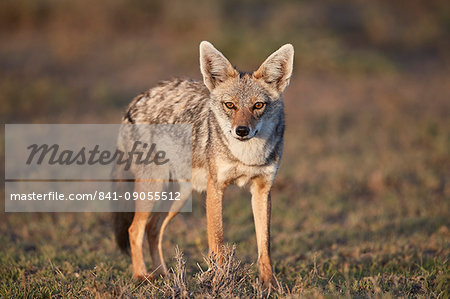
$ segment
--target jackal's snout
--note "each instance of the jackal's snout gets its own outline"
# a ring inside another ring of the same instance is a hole
[[[238,126],[235,131],[237,135],[241,137],[245,137],[249,135],[250,131],[250,129],[248,127],[244,126]]]
[[[231,127],[232,135],[239,140],[246,140],[251,138],[255,136],[256,132],[255,128],[256,126],[256,120],[250,110],[244,107],[240,107],[235,110],[231,123],[232,129]]]

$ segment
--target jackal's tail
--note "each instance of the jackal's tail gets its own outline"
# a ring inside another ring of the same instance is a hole
[[[134,212],[130,212],[131,210],[129,206],[125,206],[131,204],[128,202],[120,201],[119,204],[121,203],[120,210],[125,212],[113,212],[114,228],[116,242],[119,248],[125,253],[129,253],[130,244],[129,240],[128,229],[132,222],[134,216]],[[113,186],[113,190],[119,194],[125,194],[125,192],[132,192],[133,186],[134,185],[131,178],[125,178],[123,168],[120,166],[115,166],[112,172]]]

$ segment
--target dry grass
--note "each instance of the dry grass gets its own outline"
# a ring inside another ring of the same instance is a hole
[[[283,160],[272,195],[272,257],[279,286],[269,293],[257,282],[256,246],[249,194],[233,188],[226,191],[224,203],[224,239],[237,247],[230,247],[223,266],[212,257],[201,258],[207,250],[206,226],[203,196],[194,195],[193,213],[177,216],[168,228],[164,245],[171,272],[166,278],[140,284],[131,279],[131,259],[120,253],[114,244],[110,214],[12,214],[0,213],[0,297],[90,297],[94,298],[199,297],[397,297],[449,298],[450,294],[450,117],[450,94],[448,26],[449,2],[437,0],[410,3],[345,1],[341,3],[284,1],[277,2],[223,1],[193,5],[181,0],[148,2],[116,0],[82,1],[25,0],[0,2],[0,116],[5,123],[117,123],[123,110],[132,97],[163,79],[175,76],[189,76],[199,80],[197,44],[204,39],[212,41],[237,65],[246,70],[256,67],[272,51],[285,42],[293,42],[296,52],[294,77],[285,95],[287,124]]]
[[[450,217],[450,186],[448,182],[450,165],[450,120],[447,116],[449,83],[442,75],[416,76],[391,77],[342,78],[305,76],[296,79],[286,95],[287,119],[286,145],[282,165],[273,191],[272,218],[272,253],[275,274],[283,288],[269,295],[277,297],[303,296],[392,297],[445,297],[449,295]],[[175,270],[164,280],[153,281],[149,284],[136,285],[131,279],[130,258],[119,253],[114,243],[109,214],[1,214],[0,291],[4,297],[53,297],[57,296],[124,297],[171,296],[209,297],[219,294],[234,296],[268,296],[256,283],[256,246],[251,210],[248,193],[232,188],[226,192],[224,203],[225,240],[238,246],[229,257],[238,256],[242,263],[235,259],[227,260],[230,268],[221,269],[213,260],[200,258],[207,249],[203,196],[194,196],[193,213],[177,216],[168,228],[164,245],[169,265]],[[185,258],[171,259],[175,244],[183,250]],[[198,263],[202,269],[213,269],[226,279],[214,282],[212,270],[199,270]]]
[[[204,256],[203,260],[207,270],[204,270],[201,265],[197,264],[199,270],[194,277],[189,278],[186,273],[186,261],[180,249],[176,247],[174,256],[175,266],[169,269],[169,274],[165,277],[161,277],[158,281],[150,280],[142,283],[140,287],[146,290],[145,294],[165,298],[244,298],[267,298],[273,296],[283,296],[292,294],[288,288],[284,289],[280,283],[276,286],[270,289],[264,288],[253,271],[251,265],[244,265],[236,256],[236,246],[224,246],[223,262],[219,263],[217,256]]]

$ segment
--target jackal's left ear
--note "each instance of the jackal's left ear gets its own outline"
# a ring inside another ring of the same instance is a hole
[[[268,57],[262,64],[256,72],[254,72],[253,77],[257,79],[262,79],[266,83],[273,87],[281,94],[285,89],[289,83],[293,68],[294,50],[293,46],[290,44],[286,44],[279,49]]]
[[[206,41],[202,41],[200,44],[200,66],[201,72],[203,76],[204,82],[208,89],[211,91],[219,84],[231,78],[239,76],[239,74],[221,52],[216,49],[212,44]]]

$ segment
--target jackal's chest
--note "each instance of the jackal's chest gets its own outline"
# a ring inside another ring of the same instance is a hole
[[[269,180],[273,180],[275,176],[277,170],[277,166],[276,164],[261,166],[251,166],[247,165],[237,162],[221,161],[217,161],[217,178],[219,182],[223,182],[227,184],[234,184],[238,186],[242,187],[249,183],[253,178],[258,177],[264,177]]]
[[[191,178],[192,188],[196,191],[201,192],[206,190],[207,188],[207,172],[206,168],[193,168],[192,171],[192,180]]]
[[[219,184],[226,184],[224,185],[233,184],[242,187],[248,184],[252,178],[263,176],[269,180],[273,180],[277,170],[277,164],[262,166],[248,166],[241,163],[235,163],[227,161],[217,161],[216,170],[217,168],[217,176],[216,178]],[[208,170],[205,168],[193,168],[192,173],[192,179],[191,181],[193,189],[200,192],[207,190]]]

